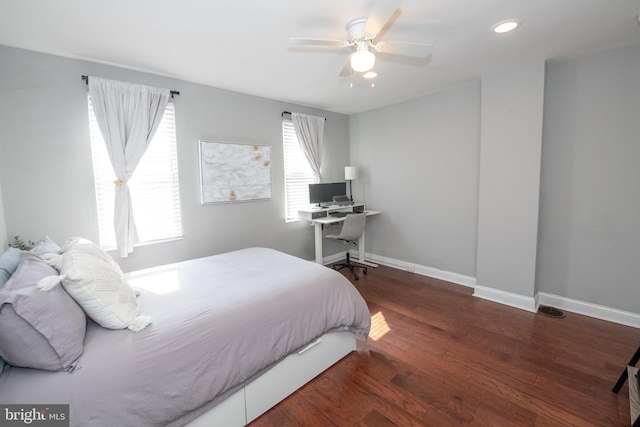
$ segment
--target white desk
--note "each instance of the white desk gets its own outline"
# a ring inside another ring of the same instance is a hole
[[[323,226],[343,222],[346,217],[334,217],[329,215],[333,212],[351,211],[355,208],[361,207],[364,208],[364,204],[360,203],[356,203],[351,206],[333,206],[326,208],[319,208],[304,210],[300,210],[299,216],[303,219],[310,221],[314,226],[315,254],[315,262],[323,265]],[[358,251],[359,257],[356,261],[361,264],[373,267],[377,267],[379,265],[365,261],[365,231],[358,240]],[[313,219],[309,219],[312,213],[322,212],[326,211],[327,216]],[[380,211],[370,210],[365,210],[366,217],[382,213]]]

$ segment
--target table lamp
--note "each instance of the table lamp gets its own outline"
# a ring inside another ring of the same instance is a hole
[[[352,182],[353,179],[354,181],[357,177],[357,171],[356,167],[350,166],[346,166],[345,169],[345,180],[349,181],[350,200],[353,204]]]

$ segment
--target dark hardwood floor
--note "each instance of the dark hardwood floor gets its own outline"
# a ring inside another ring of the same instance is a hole
[[[616,395],[610,391],[622,370],[635,351],[640,340],[640,330],[567,312],[565,318],[553,318],[524,311],[473,297],[472,289],[382,266],[353,282],[369,305],[373,320],[372,332],[367,343],[358,342],[358,350],[349,355],[252,423],[251,427],[270,426],[555,426],[629,426],[628,384]]]

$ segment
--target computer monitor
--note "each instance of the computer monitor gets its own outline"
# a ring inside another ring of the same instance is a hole
[[[322,205],[323,204],[332,204],[334,200],[334,196],[339,196],[346,195],[346,182],[335,182],[333,183],[329,183],[309,184],[309,195],[310,203]]]

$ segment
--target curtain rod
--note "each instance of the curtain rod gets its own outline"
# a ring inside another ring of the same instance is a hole
[[[89,80],[89,76],[85,75],[83,75],[82,74],[81,79],[85,81],[85,84],[89,85],[88,84]],[[175,95],[180,95],[180,92],[178,91],[171,90],[170,93],[172,99],[174,96]]]
[[[284,117],[285,114],[291,115],[291,112],[287,111],[283,111],[282,113],[282,117]],[[324,118],[325,121],[328,119]]]

